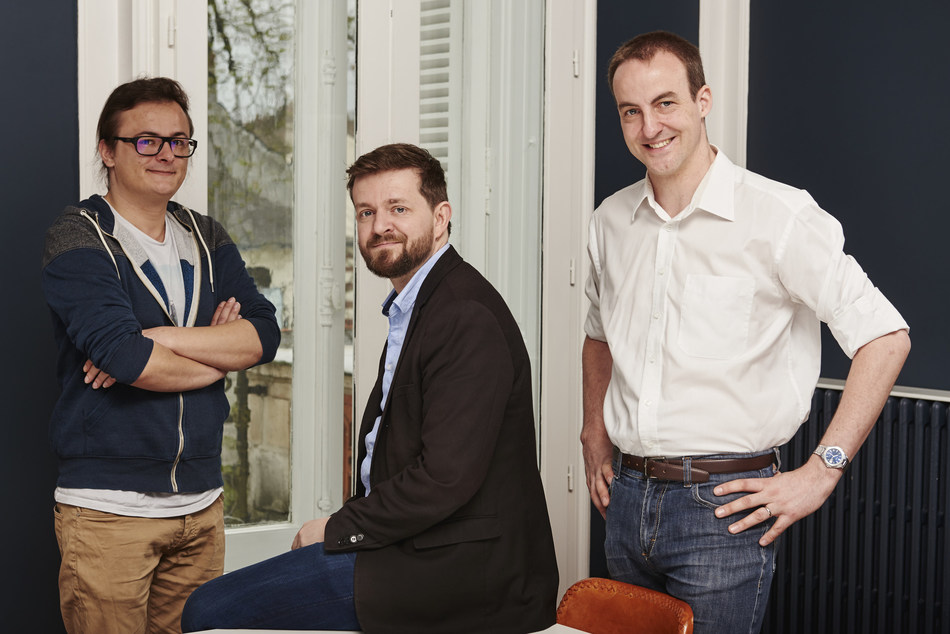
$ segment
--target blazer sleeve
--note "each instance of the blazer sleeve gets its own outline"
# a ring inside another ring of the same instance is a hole
[[[418,383],[402,381],[398,369],[388,401],[385,433],[394,436],[386,441],[403,447],[417,443],[416,456],[389,478],[374,482],[370,496],[352,499],[327,522],[324,547],[329,552],[380,548],[419,534],[453,514],[472,499],[481,486],[492,463],[498,436],[506,415],[514,378],[513,361],[506,337],[494,314],[483,304],[470,300],[454,302],[419,324],[408,345],[421,347],[404,360],[413,364],[418,353],[418,367],[410,378]],[[418,428],[418,439],[398,436]],[[382,451],[382,440],[377,440],[377,451]]]

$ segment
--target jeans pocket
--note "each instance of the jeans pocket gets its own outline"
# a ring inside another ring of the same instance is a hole
[[[708,482],[700,484],[694,484],[690,487],[693,500],[698,504],[709,509],[715,509],[721,506],[736,500],[748,494],[747,492],[739,492],[720,496],[714,493],[714,488],[722,482]]]
[[[759,470],[728,474],[716,474],[712,475],[709,482],[698,484],[694,483],[690,488],[693,500],[698,504],[709,509],[714,509],[750,494],[750,491],[741,491],[724,495],[717,495],[713,492],[716,487],[732,480],[766,478],[773,476],[775,472],[773,465]]]

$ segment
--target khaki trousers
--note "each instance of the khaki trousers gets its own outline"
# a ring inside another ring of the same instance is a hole
[[[223,500],[219,499],[209,507],[197,513],[173,518],[151,518],[129,517],[58,503],[54,510],[56,534],[62,559],[59,577],[61,611],[67,631],[71,634],[141,634],[180,632],[180,618],[184,603],[193,590],[205,582],[222,575],[224,559]]]

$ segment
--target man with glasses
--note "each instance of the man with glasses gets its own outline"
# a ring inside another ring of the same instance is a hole
[[[224,537],[220,439],[229,408],[224,392],[225,373],[272,360],[280,340],[274,306],[259,293],[234,243],[219,222],[170,201],[185,179],[189,158],[196,150],[187,97],[178,82],[164,78],[134,80],[113,90],[98,120],[98,149],[109,192],[66,208],[47,233],[42,284],[51,311],[58,354],[58,377],[62,392],[51,419],[51,442],[59,463],[54,513],[56,533],[62,557],[59,580],[62,615],[68,632],[179,632],[182,604],[192,590],[223,571]]]

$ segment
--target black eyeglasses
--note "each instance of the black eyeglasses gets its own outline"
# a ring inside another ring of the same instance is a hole
[[[113,137],[114,140],[126,142],[133,144],[137,153],[144,156],[154,156],[160,153],[165,143],[168,143],[174,156],[181,158],[186,158],[192,156],[195,151],[198,144],[196,140],[192,139],[177,137],[139,136],[135,137]]]

